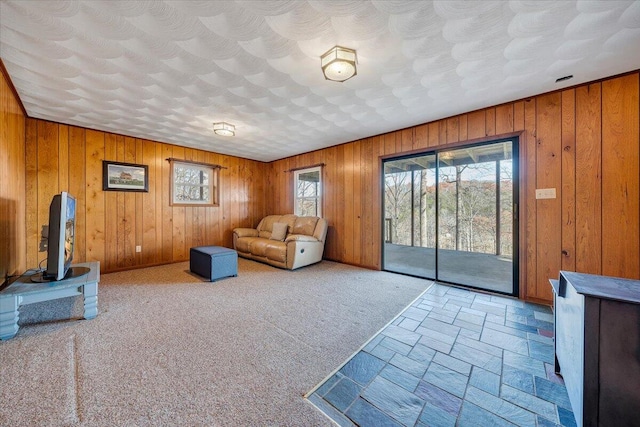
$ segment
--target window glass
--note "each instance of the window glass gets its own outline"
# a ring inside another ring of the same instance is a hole
[[[218,174],[219,170],[217,167],[173,160],[171,164],[172,166],[172,204],[177,205],[197,205],[218,206]]]
[[[299,216],[322,216],[322,168],[321,170],[321,166],[295,171],[295,178],[294,187],[295,191],[294,204],[294,213]]]

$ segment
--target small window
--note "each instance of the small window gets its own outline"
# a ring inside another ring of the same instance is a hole
[[[215,206],[219,206],[219,167],[215,165],[211,165],[171,159],[172,193],[171,197],[172,205],[186,205]]]
[[[295,176],[294,189],[295,187],[294,213],[299,216],[322,216],[322,170],[320,166],[304,169],[295,171]]]

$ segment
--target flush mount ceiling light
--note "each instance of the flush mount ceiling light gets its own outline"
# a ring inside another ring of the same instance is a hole
[[[326,79],[339,82],[345,81],[357,74],[356,64],[357,60],[356,51],[352,49],[346,48],[339,46],[335,46],[321,56],[321,66]]]
[[[224,122],[215,122],[217,123],[213,123],[213,129],[215,134],[222,136],[234,136],[235,134],[235,126],[231,124]]]

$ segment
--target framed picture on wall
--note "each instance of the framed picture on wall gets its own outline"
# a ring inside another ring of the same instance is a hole
[[[148,192],[149,185],[148,182],[148,165],[143,165],[103,160],[103,191],[121,191]]]

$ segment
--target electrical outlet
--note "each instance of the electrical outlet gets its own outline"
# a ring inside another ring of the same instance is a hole
[[[142,250],[140,245],[137,245],[136,248],[136,252],[138,253],[142,251],[140,250]]]
[[[554,188],[546,188],[544,189],[536,189],[536,199],[555,199],[556,197],[556,189]]]

